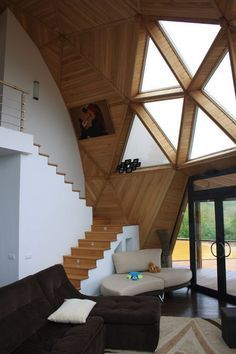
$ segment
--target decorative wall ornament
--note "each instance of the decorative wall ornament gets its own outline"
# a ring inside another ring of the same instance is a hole
[[[138,158],[133,159],[133,161],[130,159],[125,160],[125,161],[120,163],[117,167],[117,172],[122,173],[130,173],[137,169],[137,168],[141,166],[141,163]]]
[[[96,137],[110,134],[114,133],[114,130],[107,103],[104,99],[103,101],[95,102],[82,105],[82,106],[71,108],[70,112],[75,130],[78,139],[84,139]]]

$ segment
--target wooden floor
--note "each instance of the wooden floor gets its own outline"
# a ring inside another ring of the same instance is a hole
[[[220,318],[220,308],[227,306],[231,307],[234,305],[220,302],[216,299],[203,294],[194,292],[190,290],[188,293],[186,288],[174,291],[165,295],[164,301],[162,305],[162,315],[165,316],[195,317],[210,318]]]

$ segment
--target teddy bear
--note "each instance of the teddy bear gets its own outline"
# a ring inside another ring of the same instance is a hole
[[[148,267],[149,272],[154,273],[160,272],[161,270],[162,269],[153,262],[149,262]]]

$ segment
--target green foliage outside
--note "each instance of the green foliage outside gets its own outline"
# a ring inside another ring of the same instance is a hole
[[[201,220],[200,224],[201,240],[215,240],[215,217],[214,202],[200,202],[200,220]],[[223,203],[224,213],[224,218],[225,240],[228,241],[236,241],[236,201],[226,201]],[[187,206],[183,219],[181,226],[179,231],[178,238],[185,239],[189,239],[189,231],[188,210],[188,206]]]

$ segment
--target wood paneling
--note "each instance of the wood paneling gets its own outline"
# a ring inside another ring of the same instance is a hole
[[[214,1],[208,0],[204,0],[199,2],[199,0],[175,0],[174,2],[167,0],[158,1],[154,0],[141,0],[141,10],[144,15],[149,15],[158,17],[171,18],[175,19],[179,17],[191,19],[206,19],[204,20],[211,19],[219,19],[222,15],[214,3]]]
[[[82,146],[84,151],[87,151],[90,156],[92,156],[96,163],[99,167],[105,174],[108,173],[112,162],[113,152],[113,147],[115,139],[115,135],[111,133],[111,135],[96,137],[96,138],[81,140],[80,142],[80,146]]]
[[[59,40],[50,43],[46,46],[41,47],[41,53],[47,64],[48,62],[49,69],[52,75],[58,86],[60,86],[61,80],[61,72],[62,68],[61,66],[61,62],[63,47],[63,42]]]
[[[132,78],[131,75],[136,52],[136,48],[135,44],[137,41],[138,34],[136,28],[136,22],[134,18],[121,24],[110,26],[83,34],[79,37],[80,49],[81,55],[94,65],[114,87],[113,90],[118,89],[121,95],[127,95],[130,91],[130,87]]]
[[[188,178],[184,173],[176,172],[166,193],[165,197],[159,210],[152,224],[151,230],[148,235],[146,239],[144,244],[144,248],[154,248],[159,244],[159,240],[157,234],[157,230],[166,230],[166,231],[170,238],[174,229],[179,210],[182,200],[186,186]]]
[[[157,228],[166,229],[169,234],[173,231],[174,225],[186,183],[187,176],[209,170],[235,166],[235,149],[225,154],[221,153],[188,162],[188,155],[191,139],[195,106],[199,105],[230,138],[236,140],[236,124],[222,110],[201,91],[202,88],[222,54],[229,47],[235,81],[236,63],[236,36],[234,30],[236,14],[236,5],[234,1],[218,0],[160,0],[47,0],[1,0],[0,11],[4,10],[8,5],[41,52],[62,94],[68,109],[88,103],[106,99],[114,128],[114,134],[78,141],[85,175],[87,204],[93,206],[93,215],[98,218],[108,219],[116,223],[131,224],[136,223],[140,225],[141,247],[155,247],[159,244],[155,233]],[[191,78],[176,51],[158,24],[159,19],[222,24],[222,28],[196,74]],[[166,168],[151,168],[143,169],[129,175],[120,175],[114,172],[120,160],[135,112],[173,165]],[[145,56],[146,39],[149,33],[159,50],[180,84],[181,88],[139,93],[139,88]],[[184,105],[176,162],[176,152],[166,136],[143,107],[143,102],[168,99],[175,97],[184,97]],[[76,261],[72,257],[70,262]],[[176,172],[174,168],[181,170]]]
[[[75,107],[82,104],[99,101],[105,98],[108,99],[116,99],[117,95],[112,89],[108,82],[105,81],[102,76],[97,72],[82,58],[76,52],[75,48],[71,47],[67,47],[63,52],[62,68],[61,85],[61,91],[65,101],[68,108]]]
[[[129,223],[133,224],[138,224],[140,227],[140,243],[141,247],[144,245],[145,241],[148,236],[154,221],[162,204],[162,202],[174,176],[174,172],[172,170],[166,171],[161,171],[161,170],[154,173],[134,173],[130,175],[114,176],[111,177],[111,183],[113,184],[116,195]]]

